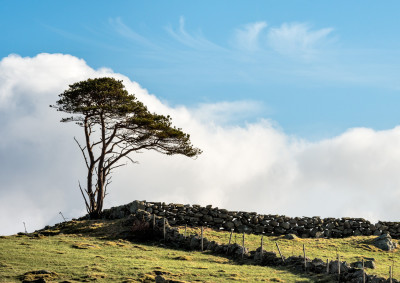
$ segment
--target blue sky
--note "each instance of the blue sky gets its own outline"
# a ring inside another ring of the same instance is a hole
[[[0,16],[1,35],[0,56],[5,57],[12,53],[24,56],[34,56],[40,52],[69,54],[83,59],[93,68],[106,67],[123,74],[136,81],[158,97],[172,105],[192,106],[197,104],[224,101],[253,101],[261,107],[237,118],[232,117],[232,123],[243,123],[263,118],[271,119],[288,134],[315,140],[336,135],[351,127],[370,127],[377,130],[388,129],[398,124],[400,43],[398,10],[400,5],[394,1],[376,2],[370,1],[165,1],[26,1],[2,1]]]
[[[399,1],[65,1],[0,1],[0,224],[0,235],[23,231],[22,222],[26,222],[29,231],[60,221],[59,210],[68,218],[79,217],[85,213],[83,202],[77,183],[85,180],[85,169],[81,154],[72,138],[84,139],[81,129],[73,125],[59,124],[60,114],[48,107],[69,84],[89,78],[107,76],[123,79],[128,91],[133,93],[153,111],[171,116],[174,124],[190,134],[193,144],[204,151],[197,160],[151,153],[131,155],[141,164],[123,167],[116,173],[110,194],[105,200],[105,208],[120,205],[135,199],[220,206],[228,209],[294,216],[353,217],[398,221],[400,190],[400,113],[400,70]]]

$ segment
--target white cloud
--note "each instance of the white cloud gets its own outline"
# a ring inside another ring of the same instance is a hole
[[[296,57],[300,56],[304,58],[309,58],[315,56],[319,48],[321,47],[329,41],[328,36],[332,33],[333,29],[331,28],[325,28],[317,30],[311,30],[311,28],[308,24],[302,23],[283,23],[279,28],[270,28],[268,32],[268,43],[274,50],[282,54],[296,56]]]
[[[267,27],[267,23],[265,22],[254,22],[256,23],[252,23],[246,24],[243,28],[235,30],[235,42],[238,48],[245,50],[254,51],[258,50],[259,48],[259,36],[262,31]]]
[[[400,166],[400,127],[385,131],[377,131],[361,128],[349,130],[339,136],[314,143],[290,137],[265,120],[240,126],[224,123],[228,117],[257,109],[253,103],[231,102],[201,105],[196,110],[182,106],[173,108],[163,103],[129,78],[106,69],[93,70],[84,61],[70,55],[54,54],[41,54],[33,58],[11,55],[0,60],[0,116],[2,123],[0,130],[0,180],[0,210],[1,220],[0,235],[24,231],[22,222],[26,222],[29,231],[60,220],[59,210],[68,218],[81,216],[85,211],[77,184],[78,178],[84,183],[85,171],[80,153],[73,140],[73,135],[82,140],[82,129],[73,124],[62,124],[58,121],[63,115],[48,107],[69,84],[92,77],[113,76],[123,80],[129,92],[133,93],[153,111],[171,115],[175,125],[190,133],[193,143],[205,152],[197,160],[176,156],[170,157],[151,152],[131,156],[141,164],[127,166],[116,172],[106,200],[106,207],[123,204],[139,198],[155,201],[209,204],[236,210],[250,210],[262,213],[285,214],[293,216],[358,216],[372,219],[394,220],[400,212],[400,208],[396,202],[400,196],[400,176],[397,171]],[[212,116],[209,120],[199,117],[201,113]]]

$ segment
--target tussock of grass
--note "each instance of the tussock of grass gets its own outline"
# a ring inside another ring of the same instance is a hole
[[[227,277],[227,280],[234,281],[241,281],[241,279],[240,278],[232,277]]]
[[[87,276],[87,278],[96,279],[96,280],[99,279],[103,279],[107,278],[107,274],[99,272],[95,272],[93,273],[89,273]]]
[[[40,270],[36,271],[31,271],[27,272],[21,276],[21,280],[24,281],[33,281],[37,280],[39,282],[40,279],[47,280],[54,280],[58,278],[58,274],[57,273],[45,270]]]
[[[2,262],[0,262],[0,268],[5,268],[12,267],[6,263]]]
[[[31,239],[42,239],[46,238],[46,236],[40,233],[35,233]]]
[[[58,230],[45,230],[40,232],[40,234],[35,233],[37,234],[34,235],[50,236],[53,236],[59,234],[60,232],[60,230],[56,229]]]
[[[103,244],[109,246],[115,246],[113,247],[117,246],[117,243],[113,241],[108,241]]]
[[[99,272],[104,272],[105,270],[101,267],[99,267],[95,266],[97,267],[93,267],[89,268],[92,270],[90,271]]]
[[[155,270],[152,272],[156,275],[170,275],[173,273],[166,271]]]
[[[190,261],[192,260],[192,257],[184,255],[182,255],[180,256],[174,257],[175,260]]]
[[[138,249],[142,251],[150,251],[150,249],[148,249],[142,246],[135,245],[131,246],[136,249]]]
[[[229,259],[225,258],[215,258],[210,261],[210,262],[222,264],[224,263],[228,263],[229,261]]]
[[[71,246],[74,248],[79,249],[99,249],[100,247],[94,244],[84,243],[77,243]]]
[[[144,274],[139,278],[139,282],[155,282],[155,276],[151,274]]]

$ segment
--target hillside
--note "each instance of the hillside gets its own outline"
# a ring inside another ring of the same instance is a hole
[[[163,239],[144,239],[138,235],[133,235],[129,217],[115,220],[91,220],[69,221],[34,233],[0,237],[0,282],[52,282],[154,282],[157,275],[173,282],[192,281],[207,282],[244,281],[253,282],[259,281],[274,282],[335,282],[335,277],[331,275],[306,273],[300,269],[289,266],[259,266],[250,258],[234,258],[221,254],[217,255],[207,251],[189,251],[165,246]],[[277,252],[276,243],[278,243],[284,257],[303,255],[303,244],[305,245],[307,258],[315,258],[335,260],[337,254],[348,263],[357,261],[363,258],[373,258],[377,268],[367,270],[367,274],[374,274],[387,278],[389,266],[393,266],[394,278],[400,279],[399,251],[385,252],[374,247],[372,243],[374,236],[362,236],[337,239],[300,239],[289,240],[281,236],[263,236],[264,250]],[[204,229],[204,237],[211,241],[222,244],[227,244],[231,234],[227,232]],[[254,250],[260,246],[261,235],[246,234],[245,245],[249,250]],[[195,227],[186,229],[186,237],[195,234],[200,235],[200,228]],[[242,234],[233,233],[231,243],[242,243]],[[185,227],[179,226],[179,233],[184,234]],[[45,281],[31,281],[46,277]],[[41,271],[38,275],[28,272]]]

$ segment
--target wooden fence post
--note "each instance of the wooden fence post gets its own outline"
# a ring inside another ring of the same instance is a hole
[[[394,259],[392,256],[392,276],[394,276]]]
[[[307,268],[306,270],[307,266],[306,257],[305,248],[305,244],[303,244],[303,250],[304,264],[304,268],[305,272],[307,272]]]
[[[363,278],[363,283],[367,282],[366,281],[365,274],[365,267],[364,258],[362,258],[362,264]]]
[[[337,257],[338,261],[338,282],[340,282],[340,264],[341,266],[340,261],[340,256],[339,253]]]
[[[202,253],[204,251],[203,242],[203,238],[204,240],[203,235],[203,226],[201,226],[201,249]]]
[[[229,236],[229,241],[228,245],[232,244],[231,243],[232,236],[233,232],[233,229],[231,229],[230,238]]]
[[[263,234],[261,237],[261,260],[263,257]]]
[[[292,241],[292,245],[291,247],[292,249],[291,248],[292,252],[291,255],[294,256],[294,241]]]
[[[326,273],[329,274],[329,259],[327,259],[327,268]]]
[[[243,232],[242,245],[242,260],[244,258],[245,244],[245,232]]]
[[[392,283],[392,266],[389,266],[389,280],[390,278],[389,282]]]
[[[278,243],[276,241],[276,244],[277,248],[282,260],[282,262],[286,262],[285,261],[279,247]]]
[[[187,229],[187,224],[185,224],[184,237],[184,239],[186,239]]]
[[[164,216],[163,221],[163,231],[164,243],[166,240],[166,219]]]

